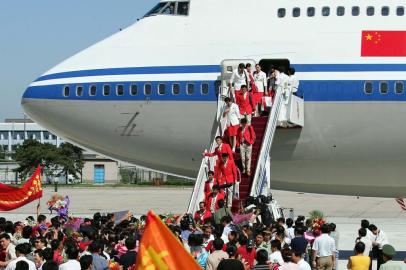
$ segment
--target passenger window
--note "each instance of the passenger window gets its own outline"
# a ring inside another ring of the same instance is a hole
[[[404,83],[400,81],[399,81],[395,83],[395,93],[398,94],[402,94],[404,91]]]
[[[177,14],[180,15],[187,16],[189,12],[189,2],[185,2],[187,1],[183,2],[178,2]]]
[[[194,84],[187,84],[187,93],[188,95],[192,95],[194,94],[194,90],[195,86]]]
[[[147,13],[144,17],[150,16],[153,15],[159,14],[160,12],[167,3],[163,2],[159,3]]]
[[[330,14],[330,7],[323,7],[322,10],[322,16],[329,16]]]
[[[95,85],[91,85],[89,89],[89,96],[95,96],[97,92],[97,86]]]
[[[314,17],[315,15],[315,8],[313,7],[308,7],[307,12],[307,16],[310,17]]]
[[[398,6],[396,12],[397,16],[404,16],[405,12],[405,8],[402,6]]]
[[[300,8],[296,7],[295,9],[294,7],[292,13],[293,17],[299,17],[300,15]]]
[[[110,94],[110,89],[111,89],[110,85],[104,85],[103,88],[103,95],[105,96],[109,96]]]
[[[352,16],[359,16],[360,14],[360,7],[358,6],[353,6],[352,9]]]
[[[152,91],[152,87],[151,84],[145,84],[144,87],[144,95],[148,96],[151,95]]]
[[[172,91],[173,95],[179,95],[180,93],[180,85],[178,84],[173,84],[172,87]]]
[[[76,94],[79,98],[80,97],[83,95],[83,86],[77,86],[76,90]]]
[[[123,96],[124,94],[124,85],[117,85],[116,88],[116,92],[117,96]]]
[[[201,86],[201,94],[204,95],[208,95],[209,91],[209,84],[205,83],[204,82]]]
[[[337,16],[344,16],[345,14],[345,7],[342,6],[338,6],[337,9]]]
[[[68,97],[70,94],[70,87],[68,86],[64,86],[63,91],[63,96]]]
[[[373,92],[373,83],[371,82],[365,82],[364,87],[364,92],[367,94],[372,94]]]
[[[286,16],[286,9],[284,8],[280,8],[278,9],[278,13],[277,13],[279,18],[282,18]]]
[[[383,6],[381,10],[382,17],[383,16],[388,16],[390,12],[390,8],[387,6]]]
[[[166,89],[165,84],[162,84],[162,83],[158,85],[158,94],[161,95],[165,95]]]
[[[380,82],[380,93],[383,94],[387,94],[389,89],[389,87],[388,82]]]
[[[138,86],[136,84],[132,84],[130,87],[130,95],[133,96],[137,95],[138,93]]]
[[[369,6],[368,8],[367,6],[367,16],[373,16],[375,13],[375,8],[373,6]]]

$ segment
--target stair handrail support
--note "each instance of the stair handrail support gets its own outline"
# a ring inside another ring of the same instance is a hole
[[[209,158],[207,157],[203,157],[193,192],[192,193],[187,213],[193,214],[198,208],[198,203],[203,200],[204,194],[204,184],[207,179],[208,175],[208,171],[213,170],[210,165]],[[224,136],[225,129],[227,122],[227,118],[223,116],[223,114],[226,105],[223,99],[223,96],[219,92],[218,98],[218,102],[216,120],[217,127],[215,135],[210,147],[209,151],[213,153],[216,147],[216,142],[215,138],[218,136]]]
[[[276,92],[275,98],[271,110],[270,115],[267,122],[266,129],[261,146],[260,151],[258,158],[255,172],[254,177],[251,188],[250,196],[257,197],[263,193],[264,187],[265,185],[269,186],[270,179],[268,179],[266,171],[266,166],[270,164],[270,152],[278,122],[279,114],[281,109],[283,98],[282,99],[283,91],[282,86],[278,86]]]

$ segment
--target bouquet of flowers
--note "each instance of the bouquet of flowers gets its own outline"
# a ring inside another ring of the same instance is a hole
[[[326,223],[326,222],[324,218],[324,214],[320,211],[315,210],[315,211],[310,212],[310,217],[312,221],[312,229],[313,233],[316,237],[320,235],[321,233],[321,226]]]
[[[66,218],[68,217],[68,213],[70,202],[70,200],[68,196],[65,197],[65,198],[55,193],[47,203],[49,211],[50,210],[51,215],[54,212],[52,211],[56,211],[60,217]]]
[[[114,260],[110,260],[109,265],[109,269],[112,270],[119,270],[121,269],[119,263],[115,262]]]

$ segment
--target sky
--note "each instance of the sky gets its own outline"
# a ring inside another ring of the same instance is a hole
[[[23,113],[20,104],[22,94],[28,85],[46,71],[67,58],[97,42],[132,24],[155,5],[160,0],[71,0],[67,1],[59,0],[0,0],[0,122],[7,118],[23,118]]]

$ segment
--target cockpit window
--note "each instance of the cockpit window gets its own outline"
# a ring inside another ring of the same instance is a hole
[[[178,1],[169,1],[167,2],[162,2],[158,3],[155,7],[144,16],[145,17],[162,14],[165,15],[176,15],[187,16],[189,13],[189,1],[182,1],[176,2]]]

